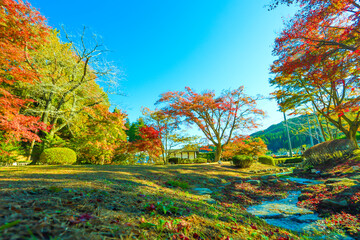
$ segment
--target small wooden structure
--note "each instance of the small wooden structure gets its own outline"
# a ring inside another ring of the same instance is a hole
[[[169,150],[169,151],[168,157],[171,158],[190,159],[194,159],[197,158],[199,151],[197,150],[193,150],[179,149],[175,149],[173,150]]]

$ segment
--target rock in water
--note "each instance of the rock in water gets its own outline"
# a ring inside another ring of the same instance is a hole
[[[197,194],[202,195],[211,194],[212,192],[210,189],[206,188],[194,188],[193,190],[197,192]]]
[[[261,185],[261,181],[259,180],[247,180],[246,182],[251,184],[254,185],[258,186]]]
[[[345,200],[340,200],[340,201],[329,199],[325,199],[321,201],[320,204],[322,207],[326,207],[327,209],[327,207],[338,208],[343,208],[348,206],[348,202]]]

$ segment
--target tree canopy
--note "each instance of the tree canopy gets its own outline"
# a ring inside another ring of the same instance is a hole
[[[360,126],[360,106],[359,56],[360,36],[358,31],[360,7],[358,1],[330,0],[326,1],[314,0],[299,0],[302,9],[291,19],[275,41],[274,55],[278,56],[271,69],[275,76],[270,82],[279,88],[274,94],[280,102],[282,109],[291,110],[295,113],[308,104],[307,108],[312,108],[334,125],[356,144],[355,136]],[[279,3],[291,3],[294,1],[275,1]]]
[[[206,91],[202,93],[197,93],[190,88],[186,86],[185,91],[167,92],[161,95],[157,103],[164,103],[163,111],[168,114],[182,118],[189,123],[198,126],[208,140],[216,146],[216,161],[220,160],[223,146],[228,144],[233,135],[237,132],[257,128],[258,126],[257,120],[264,116],[264,112],[256,107],[256,99],[246,95],[243,87],[233,90],[225,90],[220,96],[216,97],[214,91]]]

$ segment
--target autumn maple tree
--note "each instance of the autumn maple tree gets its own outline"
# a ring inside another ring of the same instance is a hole
[[[176,147],[181,145],[185,148],[194,148],[194,146],[197,146],[196,141],[200,137],[196,136],[192,136],[188,135],[185,131],[181,131],[179,122],[177,117],[171,115],[165,112],[160,109],[151,110],[147,108],[143,108],[142,112],[145,118],[146,123],[151,126],[160,133],[159,136],[161,140],[162,159],[165,165],[168,159],[170,150]]]
[[[0,48],[1,52],[0,57],[0,130],[5,137],[6,141],[21,141],[28,141],[35,140],[40,141],[39,137],[34,133],[38,129],[44,129],[44,125],[38,122],[39,118],[22,114],[22,110],[33,100],[17,97],[13,92],[13,85],[20,82],[27,82],[31,83],[36,74],[33,70],[33,65],[28,62],[31,57],[27,54],[31,50],[36,50],[39,45],[45,41],[49,28],[45,23],[45,19],[34,9],[29,4],[22,1],[8,0],[2,0],[0,3]]]
[[[301,0],[295,1],[279,0],[273,2],[273,7],[281,3],[290,4],[294,2],[300,3],[301,8],[298,12],[288,23],[275,42],[274,55],[278,56],[271,69],[275,76],[270,82],[279,88],[274,94],[284,110],[291,110],[295,113],[305,106],[312,108],[340,130],[357,146],[356,134],[360,126],[360,83],[359,79],[360,41],[359,22],[360,6],[358,1],[348,0]]]
[[[157,158],[161,155],[162,151],[162,145],[160,136],[161,134],[161,130],[156,130],[154,127],[145,125],[139,128],[139,133],[140,139],[137,140],[131,144],[130,149],[134,152],[143,152],[147,154],[149,158],[149,162],[155,162]]]
[[[266,145],[261,138],[252,138],[248,136],[235,136],[229,143],[229,144],[224,147],[223,157],[226,159],[231,159],[233,156],[238,155],[244,155],[253,156],[253,157],[262,155],[266,153],[267,151],[267,147]]]
[[[257,120],[264,115],[264,112],[256,107],[256,99],[246,95],[243,87],[233,90],[229,90],[223,91],[221,95],[216,98],[214,91],[208,91],[201,93],[196,93],[190,88],[186,86],[185,91],[167,92],[161,95],[157,103],[165,104],[162,110],[168,114],[182,118],[189,123],[198,126],[205,136],[216,148],[215,161],[220,160],[223,147],[229,143],[232,137],[236,132],[248,130],[258,127]]]

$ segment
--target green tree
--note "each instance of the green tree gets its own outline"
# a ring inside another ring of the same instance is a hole
[[[138,120],[137,121],[130,124],[130,121],[127,120],[126,126],[127,130],[125,131],[129,142],[134,142],[141,139],[140,134],[140,128],[145,126],[145,124],[143,118],[138,118]]]
[[[72,125],[77,122],[77,118],[83,116],[81,113],[100,104],[108,104],[107,93],[99,86],[98,82],[101,81],[116,86],[116,82],[114,79],[110,68],[104,67],[99,58],[105,51],[99,43],[89,47],[84,42],[85,35],[82,36],[81,46],[78,47],[68,36],[67,43],[61,42],[58,31],[53,30],[46,41],[35,51],[31,52],[32,60],[33,65],[38,77],[34,79],[34,85],[21,84],[19,87],[20,95],[37,100],[32,107],[27,110],[27,113],[34,116],[39,116],[42,121],[50,126],[49,135],[52,137],[61,130],[65,128],[71,128]],[[35,145],[33,141],[31,148]],[[39,136],[43,135],[40,131]]]

